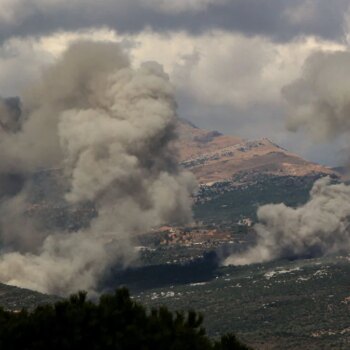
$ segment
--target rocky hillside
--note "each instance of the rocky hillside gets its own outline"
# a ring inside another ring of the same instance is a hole
[[[210,131],[198,128],[186,121],[180,121],[178,128],[179,140],[178,145],[180,161],[182,166],[194,173],[201,184],[211,184],[216,182],[229,180],[239,173],[266,174],[284,176],[307,176],[319,174],[335,174],[335,171],[323,166],[307,161],[296,155],[287,151],[265,138],[254,141],[248,141],[238,137],[223,135],[216,131]]]

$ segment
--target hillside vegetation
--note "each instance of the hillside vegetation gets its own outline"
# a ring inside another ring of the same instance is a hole
[[[165,307],[154,308],[149,312],[139,303],[132,300],[129,295],[127,289],[119,289],[112,295],[102,295],[97,303],[86,300],[86,293],[82,292],[72,296],[67,300],[60,301],[53,305],[38,306],[32,313],[24,310],[18,313],[11,312],[0,309],[0,349],[42,350],[56,350],[85,349],[98,350],[105,349],[132,350],[136,349],[153,350],[161,349],[178,350],[197,350],[223,350],[227,349],[248,350],[248,348],[242,344],[231,334],[222,336],[220,340],[212,341],[206,335],[205,330],[202,326],[203,318],[194,311],[190,311],[186,314],[178,312],[172,313]]]

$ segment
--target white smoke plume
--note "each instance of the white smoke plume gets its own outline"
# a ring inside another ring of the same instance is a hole
[[[136,69],[131,68],[128,58],[115,43],[78,42],[72,45],[55,65],[44,72],[38,86],[32,87],[23,97],[23,117],[19,132],[3,133],[0,140],[0,172],[12,171],[25,173],[53,167],[62,167],[65,175],[65,202],[75,204],[93,200],[98,216],[92,220],[88,228],[73,232],[40,232],[37,223],[12,225],[3,220],[1,230],[3,249],[0,258],[0,282],[56,294],[65,294],[81,289],[93,291],[105,272],[116,263],[127,265],[135,258],[135,251],[132,245],[132,237],[165,222],[185,222],[191,220],[191,203],[190,196],[195,187],[193,176],[177,169],[173,142],[175,138],[176,110],[172,87],[167,76],[157,63],[145,63]],[[28,203],[26,186],[16,197],[5,198],[0,208],[0,212],[8,212],[15,217],[23,219],[21,207]]]
[[[335,253],[350,253],[350,186],[343,184],[331,184],[327,177],[316,181],[310,194],[310,200],[304,205],[297,208],[291,208],[281,204],[271,204],[260,207],[257,214],[259,223],[255,227],[258,236],[256,245],[242,254],[230,256],[226,261],[227,264],[246,264],[263,262],[285,257],[289,258],[318,256]],[[312,55],[307,59],[300,78],[284,88],[282,92],[289,105],[288,128],[293,131],[303,128],[315,139],[320,141],[331,140],[342,134],[348,135],[350,131],[350,82],[348,78],[350,70],[350,52],[323,53],[319,52]]]

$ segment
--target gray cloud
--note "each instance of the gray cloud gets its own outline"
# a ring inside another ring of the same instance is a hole
[[[129,60],[116,44],[96,42],[77,42],[69,48],[55,65],[45,71],[41,81],[23,97],[23,121],[19,130],[12,132],[2,132],[0,142],[0,172],[5,174],[11,171],[24,174],[55,166],[61,167],[64,174],[62,189],[68,189],[61,195],[67,204],[79,204],[89,200],[95,203],[97,215],[91,222],[89,227],[72,233],[62,232],[48,232],[42,229],[40,221],[32,221],[24,213],[30,205],[30,183],[24,184],[22,190],[13,197],[5,197],[0,206],[0,228],[3,253],[0,257],[0,278],[2,282],[52,293],[63,294],[82,289],[93,291],[106,269],[116,263],[127,265],[135,258],[135,251],[131,243],[135,236],[165,222],[186,222],[191,220],[191,203],[190,196],[195,186],[193,176],[178,169],[173,144],[175,138],[176,106],[171,85],[161,66],[154,62],[145,63],[135,70],[130,67]]]
[[[171,31],[182,30],[197,33],[213,29],[222,29],[241,32],[247,35],[264,35],[280,41],[290,40],[300,35],[316,35],[324,38],[340,40],[343,34],[343,17],[348,5],[347,0],[335,0],[331,2],[320,0],[292,0],[288,1],[272,0],[232,0],[222,1],[196,0],[178,1],[177,6],[168,6],[164,0],[145,1],[139,0],[131,2],[124,0],[118,1],[108,0],[96,2],[91,0],[67,1],[50,2],[45,0],[31,0],[26,2],[16,1],[5,1],[0,8],[0,37],[4,39],[11,36],[39,35],[59,30],[76,30],[93,26],[108,26],[122,32],[137,32],[149,27],[157,31]]]
[[[7,132],[14,132],[19,130],[21,121],[20,122],[21,116],[21,110],[19,98],[0,98],[0,130],[3,130]]]
[[[287,101],[290,109],[288,120],[288,125],[289,129],[294,131],[300,128],[304,128],[317,139],[322,141],[335,138],[342,134],[350,132],[350,83],[347,77],[350,70],[350,52],[339,52],[327,53],[319,52],[310,56],[307,60],[305,64],[300,78],[289,85],[283,88],[283,94]]]

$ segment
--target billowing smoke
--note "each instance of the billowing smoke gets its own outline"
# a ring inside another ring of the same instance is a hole
[[[295,81],[291,84],[283,88],[282,93],[288,103],[289,109],[288,124],[288,128],[293,131],[304,128],[317,140],[328,140],[350,131],[350,83],[348,76],[350,69],[350,52],[341,52],[327,53],[319,52],[310,56],[305,62],[302,73],[302,77]]]
[[[5,131],[9,131],[13,132],[18,131],[20,123],[21,111],[19,98],[0,98],[0,130]]]
[[[315,182],[310,194],[310,200],[304,205],[297,208],[292,208],[282,204],[271,204],[260,207],[257,214],[259,222],[255,227],[258,237],[257,245],[241,255],[232,256],[227,259],[226,263],[240,265],[263,262],[281,258],[312,257],[335,253],[346,253],[350,251],[350,186],[343,184],[331,184],[328,176]]]
[[[27,181],[15,196],[4,196],[0,207],[2,252],[0,259],[0,278],[2,282],[51,293],[64,294],[81,289],[93,291],[100,280],[110,267],[116,264],[127,265],[136,257],[132,242],[134,236],[166,222],[185,222],[191,219],[191,203],[190,196],[195,186],[193,176],[178,170],[174,149],[176,118],[176,104],[173,97],[173,89],[161,66],[153,62],[145,63],[136,69],[131,68],[128,58],[115,43],[78,42],[72,45],[55,65],[44,72],[38,85],[29,88],[22,98],[22,111],[20,123],[16,122],[11,132],[2,132],[0,142],[0,173],[30,174],[45,169],[57,167],[63,172],[65,193],[62,200],[69,205],[92,202],[96,209],[96,217],[92,219],[88,227],[75,232],[47,231],[41,221],[24,212],[30,206],[31,182]]]
[[[335,253],[350,253],[350,186],[343,184],[331,184],[329,178],[324,178],[317,181],[311,190],[309,202],[297,208],[291,208],[281,204],[271,204],[260,207],[257,214],[259,222],[255,227],[258,236],[256,245],[242,254],[229,257],[225,263],[230,264],[247,264],[267,261],[285,257],[289,258],[318,256]],[[308,58],[305,64],[300,78],[284,88],[282,92],[289,106],[288,129],[295,131],[303,127],[316,140],[331,140],[340,135],[344,134],[348,135],[350,131],[350,81],[348,77],[350,70],[350,52],[335,52],[333,53],[315,53]]]

